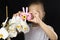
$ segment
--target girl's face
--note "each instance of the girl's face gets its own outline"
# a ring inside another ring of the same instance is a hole
[[[32,12],[34,10],[38,12],[39,14],[40,19],[42,20],[45,14],[44,9],[42,4],[31,4],[29,7],[29,12]]]

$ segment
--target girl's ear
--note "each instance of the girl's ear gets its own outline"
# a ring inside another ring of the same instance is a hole
[[[26,7],[26,13],[28,13],[28,7]]]
[[[25,8],[23,6],[22,8],[23,12],[25,12]]]

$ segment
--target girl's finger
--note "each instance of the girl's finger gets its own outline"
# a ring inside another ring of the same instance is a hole
[[[16,13],[17,16],[20,16],[20,13]]]
[[[21,13],[21,11],[18,11],[17,15],[18,17]]]
[[[19,16],[21,12],[20,10],[18,13],[13,14],[14,17]]]
[[[34,22],[35,23],[36,22],[36,18],[32,19],[27,21]]]
[[[21,13],[23,11],[18,11],[18,13]]]
[[[16,17],[18,15],[14,14],[13,13],[13,17]]]
[[[34,20],[27,20],[30,22],[34,22]]]

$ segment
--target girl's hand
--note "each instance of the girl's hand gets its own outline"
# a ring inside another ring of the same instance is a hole
[[[21,11],[18,12],[14,14],[13,13],[13,17],[20,16]]]
[[[30,12],[28,13],[32,13],[33,17],[33,19],[29,20],[30,22],[39,23],[41,19],[39,17],[40,14],[38,14],[40,13],[34,10],[33,10]]]

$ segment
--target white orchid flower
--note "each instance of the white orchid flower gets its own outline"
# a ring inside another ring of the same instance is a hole
[[[2,24],[4,28],[8,19],[8,16],[5,21],[5,22],[2,23]]]
[[[23,21],[20,17],[19,20],[20,21],[19,23],[20,23],[21,26],[22,26],[22,32],[26,33],[30,31],[30,29],[27,23],[26,23],[26,21]],[[18,17],[17,17],[18,18]],[[18,20],[18,19],[17,20]]]
[[[11,29],[15,29],[16,30],[17,28],[18,32],[22,32],[21,31],[25,33],[29,32],[30,29],[29,28],[28,23],[27,25],[26,21],[24,21],[18,16],[13,18],[12,18],[9,23],[10,24],[12,25],[8,28]]]
[[[18,19],[21,21],[19,23],[22,27],[22,32],[26,33],[29,32],[30,29],[27,23],[25,23],[27,22],[22,20],[22,19]]]
[[[9,25],[10,25],[16,22],[15,17],[13,17],[13,18],[9,20]]]
[[[25,22],[23,22],[23,26],[22,24],[23,30],[21,30],[25,33],[27,33],[31,30],[30,29],[27,23]]]
[[[18,25],[17,23],[16,28],[18,31],[18,32],[22,32],[22,27],[19,23]]]
[[[9,29],[9,34],[11,38],[18,36],[17,35],[17,33],[16,28],[20,33],[21,29],[20,25],[17,24],[21,24],[19,22],[21,21],[19,21],[21,19],[17,18],[13,17],[13,18],[9,20],[9,26],[10,24]],[[19,19],[19,20],[18,20],[18,19]]]
[[[9,29],[9,37],[11,37],[12,38],[17,36],[17,31],[14,29]]]
[[[10,24],[8,32],[9,32],[9,37],[11,37],[12,38],[17,36],[16,25],[17,24],[14,23]]]
[[[18,31],[19,32],[23,31],[22,30],[21,21],[21,19],[18,15],[15,20],[16,20],[16,28]]]
[[[5,28],[3,26],[0,30],[0,38],[5,39],[9,36],[9,34]]]
[[[29,32],[30,29],[27,23],[25,22],[27,21],[24,21],[19,17],[17,15],[16,19],[18,20],[17,23],[19,20],[18,26],[19,24],[21,25],[17,27],[19,27],[18,31],[20,28],[20,32],[22,29],[22,32],[26,33]],[[21,28],[21,26],[22,26],[22,27]]]
[[[16,29],[16,24],[15,23],[10,25],[9,26],[9,30],[12,29]]]
[[[22,28],[20,24],[20,17],[16,16],[18,17],[13,17],[9,22],[10,27],[8,28],[11,29],[13,28],[16,29],[20,32],[22,31]]]

